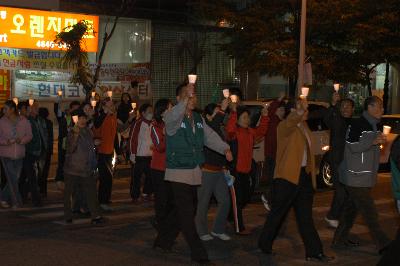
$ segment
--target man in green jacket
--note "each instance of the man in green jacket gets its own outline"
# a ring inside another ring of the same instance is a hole
[[[207,252],[202,243],[197,233],[194,219],[196,211],[197,188],[201,183],[201,178],[202,174],[201,167],[204,162],[204,158],[203,147],[206,146],[221,154],[225,154],[227,160],[232,162],[232,154],[229,148],[229,145],[224,142],[217,133],[207,126],[200,114],[194,111],[196,107],[197,99],[195,94],[193,84],[185,86],[179,86],[176,91],[178,104],[165,114],[164,120],[166,125],[167,159],[167,164],[165,178],[171,191],[170,195],[174,198],[174,202],[173,206],[168,206],[168,217],[159,226],[157,239],[154,244],[154,248],[160,248],[164,251],[170,251],[178,234],[181,231],[191,250],[191,255],[192,261],[201,265],[210,265]]]
[[[391,149],[390,161],[391,165],[392,181],[392,189],[395,201],[399,213],[400,215],[400,137],[398,136],[393,142]]]

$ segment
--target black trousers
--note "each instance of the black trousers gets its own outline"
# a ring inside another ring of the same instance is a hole
[[[273,243],[286,216],[290,208],[293,207],[295,212],[298,228],[305,247],[306,257],[318,255],[323,252],[322,248],[322,244],[313,222],[312,211],[314,188],[313,190],[311,177],[306,173],[304,168],[302,168],[298,186],[284,179],[279,178],[274,180],[274,191],[272,199],[272,206],[271,210],[268,214],[265,224],[259,239],[259,246],[262,251],[267,253],[272,251]]]
[[[236,173],[235,177],[236,177],[234,184],[237,206],[237,213],[238,219],[239,231],[241,231],[245,230],[245,228],[243,218],[243,210],[250,201],[251,197],[250,178],[250,174]]]
[[[66,150],[63,149],[62,140],[59,139],[58,142],[58,162],[56,174],[55,180],[58,181],[64,181],[64,171],[63,171],[65,159]]]
[[[339,220],[341,214],[345,203],[346,197],[346,191],[343,184],[339,182],[339,173],[338,171],[339,167],[339,163],[332,163],[332,173],[334,189],[334,193],[331,205],[330,210],[327,215],[327,218],[333,220]]]
[[[100,214],[98,203],[96,196],[96,179],[92,176],[86,176],[86,177],[70,175],[66,174],[65,177],[64,203],[64,218],[67,220],[72,218],[73,214],[71,208],[71,198],[73,194],[73,190],[77,187],[80,187],[81,193],[88,205],[89,210],[91,214],[92,219],[97,218]]]
[[[153,193],[153,190],[151,174],[151,170],[150,166],[151,162],[151,157],[145,157],[137,156],[136,161],[131,170],[131,177],[130,192],[132,199],[137,199],[139,198],[141,194],[140,190],[141,190],[141,181],[143,174],[145,179],[144,183],[143,192],[143,193],[149,195]]]
[[[49,152],[47,152],[44,157],[42,162],[39,164],[40,166],[38,177],[38,181],[40,193],[45,196],[47,196],[47,184],[50,166],[52,154]]]
[[[266,199],[270,202],[272,199],[274,174],[275,166],[275,158],[274,158],[270,156],[266,156],[265,159],[265,164],[264,164],[266,179],[266,186],[267,186],[266,190],[264,194]]]
[[[398,266],[398,265],[400,261],[400,227],[398,230],[396,239],[391,243],[389,248],[388,249],[383,255],[381,259],[378,263],[377,266]]]
[[[23,167],[20,180],[20,190],[23,201],[27,200],[29,191],[31,193],[32,203],[35,205],[41,205],[41,199],[39,191],[38,182],[37,171],[38,173],[37,165],[39,157],[27,153],[23,161]]]
[[[169,187],[168,183],[164,179],[165,175],[165,171],[158,171],[160,170],[151,169],[151,175],[154,192],[155,200],[154,206],[155,210],[155,217],[157,225],[163,224],[174,205],[173,204],[173,196],[172,191]]]
[[[351,229],[354,223],[356,217],[358,213],[360,213],[369,229],[372,238],[375,243],[378,250],[383,248],[390,243],[390,239],[387,236],[382,230],[379,224],[378,219],[378,215],[374,201],[370,193],[371,188],[352,187],[348,186],[344,186],[348,196],[347,196],[343,210],[341,214],[338,227],[335,232],[334,238],[334,242],[339,242],[347,240]]]
[[[159,246],[163,248],[171,248],[176,238],[181,231],[185,239],[191,250],[191,256],[192,260],[208,259],[208,255],[206,250],[204,247],[202,242],[198,236],[194,220],[197,206],[197,186],[193,186],[181,183],[173,182],[166,182],[169,192],[167,194],[173,197],[173,201],[168,201],[170,205],[168,209],[169,210],[164,221],[159,226],[159,231],[155,242],[155,246]]]
[[[112,178],[113,180],[112,162],[113,154],[100,154],[99,152],[98,157],[98,165],[99,177],[98,198],[99,204],[109,204],[110,202],[112,190]]]

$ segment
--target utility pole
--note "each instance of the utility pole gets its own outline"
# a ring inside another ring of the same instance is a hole
[[[298,73],[297,94],[295,95],[299,96],[301,93],[301,89],[304,84],[304,70],[305,52],[305,48],[306,42],[305,44],[306,28],[306,24],[307,4],[307,0],[302,0],[301,11],[301,16],[300,37],[300,47],[299,56]]]

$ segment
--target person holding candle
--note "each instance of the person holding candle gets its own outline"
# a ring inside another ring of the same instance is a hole
[[[332,96],[331,105],[324,117],[324,122],[330,131],[330,148],[328,156],[332,171],[333,185],[335,190],[330,209],[325,219],[330,227],[337,228],[339,219],[346,197],[346,192],[339,180],[339,166],[343,159],[347,129],[351,122],[354,110],[354,101],[348,98],[341,100],[338,92],[334,92]]]
[[[151,168],[151,175],[154,192],[155,200],[154,206],[155,210],[155,219],[154,226],[158,229],[158,225],[163,223],[173,205],[173,201],[164,178],[165,177],[166,159],[165,125],[163,118],[166,112],[172,108],[172,104],[170,100],[166,99],[161,99],[156,102],[154,110],[154,119],[151,124],[152,156],[150,168]]]
[[[226,157],[206,147],[204,148],[205,162],[202,167],[202,185],[197,189],[198,199],[198,203],[196,217],[196,227],[201,240],[206,241],[212,240],[215,237],[225,241],[232,239],[226,232],[226,222],[231,207],[229,190],[227,182],[225,178],[225,168],[227,165]],[[204,112],[204,122],[224,140],[224,133],[221,127],[225,117],[225,112],[229,105],[229,96],[222,101],[221,106],[213,103],[206,105]],[[214,195],[217,201],[218,208],[211,233],[209,233],[208,226],[208,214],[210,199]]]
[[[100,214],[96,193],[96,180],[94,176],[94,172],[97,167],[97,162],[92,131],[87,126],[87,116],[83,110],[79,109],[74,114],[78,115],[78,120],[68,134],[66,145],[66,161],[64,167],[65,179],[64,202],[64,217],[67,224],[72,223],[71,198],[74,189],[78,188],[88,206],[92,220],[90,221],[94,225],[103,224],[105,221]]]
[[[280,122],[284,119],[285,113],[285,104],[284,99],[285,95],[281,93],[281,96],[270,104],[268,108],[268,113],[269,119],[268,128],[264,140],[265,169],[267,181],[267,188],[265,192],[262,196],[262,200],[264,205],[269,212],[270,209],[270,204],[272,196],[272,190],[273,178],[275,167],[276,154],[277,142],[277,128]]]
[[[390,158],[391,169],[392,177],[392,191],[394,196],[395,202],[396,207],[399,214],[400,214],[400,138],[398,135],[394,141],[393,141],[391,149]]]
[[[165,177],[172,196],[174,201],[173,207],[169,210],[167,218],[163,223],[158,226],[158,234],[153,248],[159,248],[166,252],[170,252],[177,236],[181,231],[190,248],[192,261],[198,264],[205,265],[210,263],[207,252],[197,233],[195,223],[195,219],[197,192],[197,188],[201,183],[201,177],[202,173],[200,168],[204,161],[203,147],[206,146],[222,154],[225,154],[227,160],[232,162],[232,154],[227,144],[212,130],[207,125],[199,114],[193,111],[196,107],[197,100],[193,84],[181,85],[176,89],[176,93],[178,104],[165,113],[164,119],[166,127],[166,149],[167,159]]]
[[[239,229],[238,234],[247,235],[251,233],[250,230],[246,230],[244,225],[242,212],[245,207],[251,198],[250,181],[250,176],[253,153],[253,146],[256,139],[264,136],[268,128],[268,124],[269,120],[267,107],[264,107],[261,112],[261,117],[259,126],[256,129],[250,128],[250,112],[243,106],[238,106],[238,104],[232,101],[231,106],[231,112],[225,129],[228,141],[231,142],[231,148],[234,154],[235,159],[232,165],[232,174],[236,177],[234,185],[237,199],[237,210]]]
[[[28,192],[30,192],[33,205],[36,206],[41,206],[42,204],[41,198],[38,185],[38,176],[36,170],[36,166],[45,152],[46,151],[48,142],[46,141],[47,137],[47,132],[46,128],[43,128],[43,123],[42,119],[38,115],[38,103],[34,102],[31,106],[28,107],[28,119],[31,125],[32,131],[32,138],[30,142],[26,145],[26,152],[25,157],[23,163],[23,170],[20,181],[21,194],[23,201],[26,201],[28,197]]]
[[[39,115],[44,123],[45,123],[45,127],[47,132],[45,141],[47,142],[46,147],[45,153],[41,160],[39,170],[40,168],[39,175],[39,183],[40,193],[41,193],[43,197],[47,197],[47,181],[50,167],[51,159],[53,152],[53,125],[52,121],[48,118],[49,114],[49,110],[46,108],[43,107],[39,108]]]
[[[295,106],[284,120],[279,123],[277,130],[277,143],[276,164],[274,177],[273,190],[271,205],[271,210],[268,214],[261,234],[259,238],[258,245],[262,252],[269,254],[273,253],[272,249],[275,239],[290,208],[294,208],[298,228],[305,247],[305,257],[307,261],[327,262],[333,259],[324,254],[321,240],[315,227],[312,215],[312,210],[314,191],[311,178],[315,163],[311,148],[311,132],[306,122],[308,115],[308,103],[306,99],[302,98],[296,100]]]
[[[344,204],[340,217],[338,227],[335,232],[332,245],[333,248],[350,248],[359,244],[349,240],[349,234],[358,213],[360,213],[369,229],[372,238],[379,253],[382,254],[388,247],[390,240],[380,226],[378,220],[378,213],[373,199],[371,195],[371,189],[376,185],[379,165],[380,151],[380,145],[385,144],[386,138],[378,129],[378,124],[383,114],[383,103],[381,99],[375,96],[367,98],[364,103],[364,110],[361,117],[352,121],[349,128],[346,141],[343,160],[339,167],[339,176],[348,196]]]
[[[64,179],[63,171],[63,167],[65,160],[65,152],[66,148],[65,145],[66,137],[68,133],[69,129],[73,124],[71,113],[78,109],[80,107],[80,103],[77,101],[73,101],[69,104],[69,108],[63,112],[61,108],[62,100],[61,96],[54,104],[54,112],[56,116],[59,130],[58,135],[58,152],[57,169],[55,178],[57,186],[60,188],[62,187],[62,183]]]
[[[149,104],[143,104],[139,109],[140,117],[132,126],[129,139],[130,159],[132,163],[131,180],[131,197],[134,203],[140,201],[142,195],[144,200],[148,200],[153,192],[150,167],[152,152],[151,148],[152,144],[150,127],[153,119],[153,107]],[[141,192],[141,183],[142,175],[144,175],[145,180],[143,188],[143,195]]]
[[[16,208],[21,206],[22,202],[19,190],[18,180],[19,180],[23,165],[23,159],[25,156],[25,145],[31,141],[32,137],[31,125],[25,117],[19,115],[17,109],[15,102],[9,100],[5,102],[3,110],[3,116],[0,120],[0,157],[1,163],[4,169],[6,180],[7,178],[7,184],[0,193],[1,201],[0,203],[2,207],[10,207],[10,205]]]
[[[119,157],[119,161],[122,161],[122,156],[128,152],[128,145],[129,135],[131,124],[136,120],[130,118],[135,114],[132,105],[131,97],[128,92],[121,95],[121,101],[118,107],[117,112],[118,131],[120,137],[117,141],[116,146],[116,150]],[[126,161],[129,156],[125,156]]]
[[[98,189],[98,198],[100,206],[103,210],[111,210],[111,208],[107,205],[111,203],[112,183],[113,176],[112,165],[112,159],[114,155],[114,143],[117,131],[117,119],[115,109],[115,107],[111,98],[107,98],[103,101],[101,109],[94,121],[94,127],[93,129],[95,141],[100,144],[97,146],[98,156],[99,186]]]

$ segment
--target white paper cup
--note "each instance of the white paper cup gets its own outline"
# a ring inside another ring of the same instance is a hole
[[[18,105],[19,101],[20,100],[16,97],[15,97],[12,99],[15,104]]]
[[[34,99],[29,99],[29,105],[32,106],[34,102]]]
[[[137,104],[133,102],[132,104],[131,102],[131,105],[132,109],[136,109],[137,105]]]
[[[94,91],[91,92],[91,97],[95,97],[96,92]]]
[[[391,131],[391,127],[389,126],[384,125],[383,128],[383,133],[384,135],[388,135]]]
[[[74,115],[73,117],[72,115],[72,119],[75,125],[78,121],[78,115]]]
[[[332,86],[334,86],[334,90],[337,92],[338,92],[340,88],[340,84],[338,83],[336,83]]]
[[[189,74],[188,76],[188,80],[190,84],[195,84],[197,79],[197,75],[193,74]]]
[[[112,98],[113,92],[114,91],[111,90],[107,91],[107,97]]]
[[[97,101],[95,100],[91,100],[90,102],[92,107],[95,108],[97,103]]]
[[[223,89],[223,94],[224,98],[229,98],[230,94],[230,93],[229,89]]]
[[[236,95],[230,95],[230,100],[231,98],[232,103],[237,103],[238,101],[238,96]]]
[[[62,90],[58,90],[57,93],[57,94],[60,98],[63,94]]]
[[[309,92],[309,88],[307,87],[302,87],[301,91],[301,95],[305,96],[306,98],[308,96]]]

